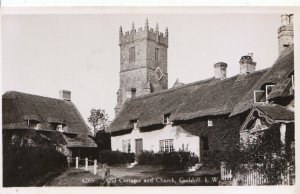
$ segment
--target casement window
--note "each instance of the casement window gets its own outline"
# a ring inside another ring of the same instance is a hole
[[[126,153],[130,153],[131,151],[131,143],[130,139],[128,140],[122,140],[122,151]]]
[[[174,151],[173,140],[174,139],[169,139],[165,140],[160,140],[159,143],[160,152],[172,152]]]
[[[163,124],[170,124],[170,117],[169,119],[170,115],[171,114],[164,114],[163,117]]]
[[[159,48],[155,48],[155,60],[158,61],[159,59]]]
[[[138,121],[136,120],[131,120],[130,122],[133,129],[138,129],[137,124]]]
[[[268,95],[271,93],[272,89],[274,86],[275,85],[265,85],[263,89],[261,90],[254,90],[254,102],[257,103],[266,103],[268,102],[267,98],[268,100]]]
[[[213,125],[213,121],[209,119],[208,120],[208,127],[214,126]]]
[[[129,50],[129,59],[130,61],[134,61],[135,59],[135,47],[131,47]]]

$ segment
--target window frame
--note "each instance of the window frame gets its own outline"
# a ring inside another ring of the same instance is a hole
[[[173,152],[175,151],[174,146],[174,139],[166,139],[162,140],[159,140],[159,151],[162,152]]]
[[[208,120],[208,127],[212,127],[213,125],[213,120],[209,119]]]
[[[131,153],[131,139],[126,139],[128,140],[122,140],[122,152],[127,153]]]
[[[167,124],[166,125],[171,123],[170,120],[170,113],[166,113],[168,114],[164,114],[163,117],[163,124]]]

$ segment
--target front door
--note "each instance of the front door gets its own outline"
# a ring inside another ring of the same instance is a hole
[[[135,151],[136,157],[140,154],[142,153],[143,149],[143,140],[141,139],[136,139],[135,141],[136,145],[135,143],[136,147],[135,145]]]

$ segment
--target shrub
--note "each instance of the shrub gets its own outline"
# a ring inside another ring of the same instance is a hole
[[[166,168],[179,169],[186,169],[188,166],[192,166],[198,163],[198,157],[193,153],[187,151],[171,152],[163,152],[155,153],[152,151],[145,151],[138,156],[138,160],[139,164],[150,165],[161,165]]]
[[[56,171],[61,168],[66,166],[66,157],[55,149],[56,148],[48,146],[28,147],[22,147],[10,145],[5,145],[3,151],[3,184],[5,187],[18,186],[31,186],[30,182],[37,180],[41,177],[52,171]]]
[[[118,151],[103,150],[105,151],[99,151],[99,162],[102,163],[108,163],[106,164],[111,165],[122,164],[131,163],[135,161],[135,154],[133,153],[126,153]]]

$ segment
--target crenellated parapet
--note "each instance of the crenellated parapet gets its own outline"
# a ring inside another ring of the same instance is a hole
[[[135,41],[140,40],[146,39],[149,40],[154,41],[157,43],[166,47],[168,47],[168,31],[167,27],[165,33],[160,32],[158,24],[156,26],[155,31],[153,28],[149,28],[148,24],[148,20],[146,20],[144,28],[141,27],[137,29],[135,27],[133,23],[132,28],[132,29],[123,33],[122,27],[120,25],[119,36],[119,45],[125,44],[127,43],[131,43]]]

